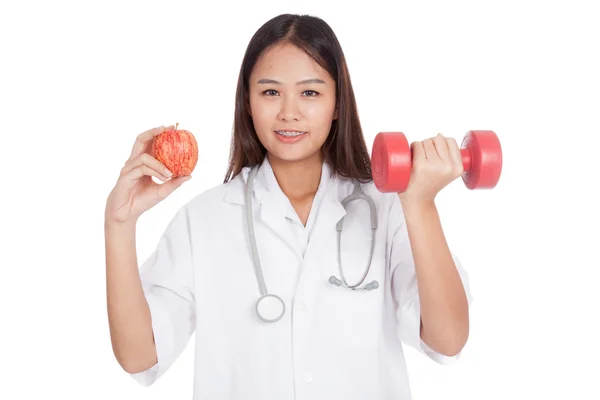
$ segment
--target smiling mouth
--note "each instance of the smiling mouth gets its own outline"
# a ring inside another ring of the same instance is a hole
[[[278,134],[285,137],[294,137],[302,135],[308,132],[304,131],[290,131],[280,130],[278,131],[274,131]]]

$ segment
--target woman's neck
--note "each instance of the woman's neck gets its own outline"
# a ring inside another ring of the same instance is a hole
[[[291,162],[278,159],[274,157],[269,157],[269,162],[279,185],[284,194],[292,201],[300,201],[314,198],[321,180],[322,166],[322,158],[319,154],[306,160]]]

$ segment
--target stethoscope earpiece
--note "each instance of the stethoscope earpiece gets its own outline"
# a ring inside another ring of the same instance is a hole
[[[373,281],[366,285],[365,289],[368,290],[376,289],[380,286],[379,285],[377,281]]]
[[[330,283],[336,286],[341,286],[342,282],[337,277],[333,276],[332,275],[329,279],[329,283]]]
[[[352,287],[345,284],[338,278],[332,275],[329,279],[328,282],[333,285],[338,286],[342,286],[344,287],[355,291],[360,290],[370,290],[377,289],[379,286],[378,282],[375,280],[367,284],[363,287],[358,287],[356,286]]]

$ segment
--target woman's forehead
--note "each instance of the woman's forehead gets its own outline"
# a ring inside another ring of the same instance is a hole
[[[258,83],[261,79],[263,83],[293,85],[328,83],[332,80],[329,75],[318,63],[302,50],[292,45],[286,45],[273,47],[265,51],[258,60],[254,68],[252,75],[253,83]]]

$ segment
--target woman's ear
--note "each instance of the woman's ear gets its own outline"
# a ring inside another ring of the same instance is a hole
[[[338,108],[337,105],[334,111],[333,120],[334,120],[338,119],[339,113],[338,111],[340,110]]]

